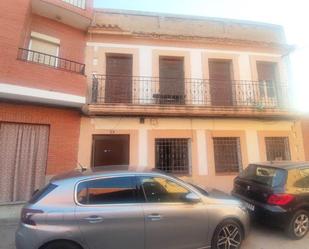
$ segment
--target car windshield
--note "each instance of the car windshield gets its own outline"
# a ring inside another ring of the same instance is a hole
[[[258,165],[251,164],[240,174],[240,178],[246,179],[265,185],[269,187],[273,187],[280,186],[284,184],[286,177],[286,173],[287,175],[286,170],[273,167]]]
[[[187,183],[192,186],[203,195],[208,196],[209,195],[207,191],[201,187],[197,185],[191,183]]]

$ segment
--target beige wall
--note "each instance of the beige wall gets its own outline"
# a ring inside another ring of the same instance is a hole
[[[84,166],[90,167],[91,160],[92,134],[130,134],[130,166],[137,166],[141,169],[146,168],[153,168],[154,164],[154,139],[158,137],[176,137],[189,138],[191,142],[191,174],[182,178],[205,186],[217,188],[226,191],[230,191],[232,186],[232,181],[235,175],[216,175],[214,168],[213,153],[211,136],[235,136],[240,137],[241,141],[242,155],[243,165],[245,166],[249,163],[261,161],[265,160],[265,152],[261,144],[261,138],[266,135],[274,136],[282,134],[289,136],[292,155],[292,160],[304,160],[304,153],[302,143],[302,136],[300,126],[298,122],[289,121],[238,119],[219,119],[205,118],[201,119],[177,118],[146,118],[144,124],[141,124],[139,118],[111,117],[106,117],[90,118],[84,117],[81,122],[80,141],[78,160]]]

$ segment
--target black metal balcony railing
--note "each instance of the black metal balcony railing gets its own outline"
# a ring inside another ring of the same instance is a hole
[[[80,74],[84,74],[85,72],[85,64],[80,63],[70,60],[51,55],[27,49],[21,48],[19,48],[18,53],[18,59],[21,60],[41,64],[55,68],[64,70]]]
[[[202,79],[171,79],[152,77],[138,77],[115,75],[94,75],[92,85],[90,102],[93,104],[123,104],[146,105],[188,105],[210,107],[249,107],[258,109],[271,108],[285,108],[288,104],[288,90],[287,86],[271,81],[229,81]]]
[[[79,8],[84,9],[86,8],[86,0],[62,0],[62,1],[72,5]]]

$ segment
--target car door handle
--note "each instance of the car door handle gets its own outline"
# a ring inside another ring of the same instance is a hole
[[[159,214],[151,214],[147,216],[149,220],[154,221],[158,221],[162,219],[162,216]]]
[[[85,220],[92,224],[97,223],[99,223],[103,221],[104,220],[103,217],[99,216],[90,216],[83,219]]]

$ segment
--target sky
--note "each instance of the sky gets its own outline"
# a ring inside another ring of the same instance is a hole
[[[291,92],[294,101],[293,104],[299,111],[309,113],[309,65],[308,61],[309,55],[309,0],[94,0],[94,6],[97,8],[105,8],[135,10],[179,14],[226,18],[264,22],[282,25],[284,27],[288,43],[296,46],[296,50],[290,55],[291,63],[291,80],[289,83],[291,86]]]

